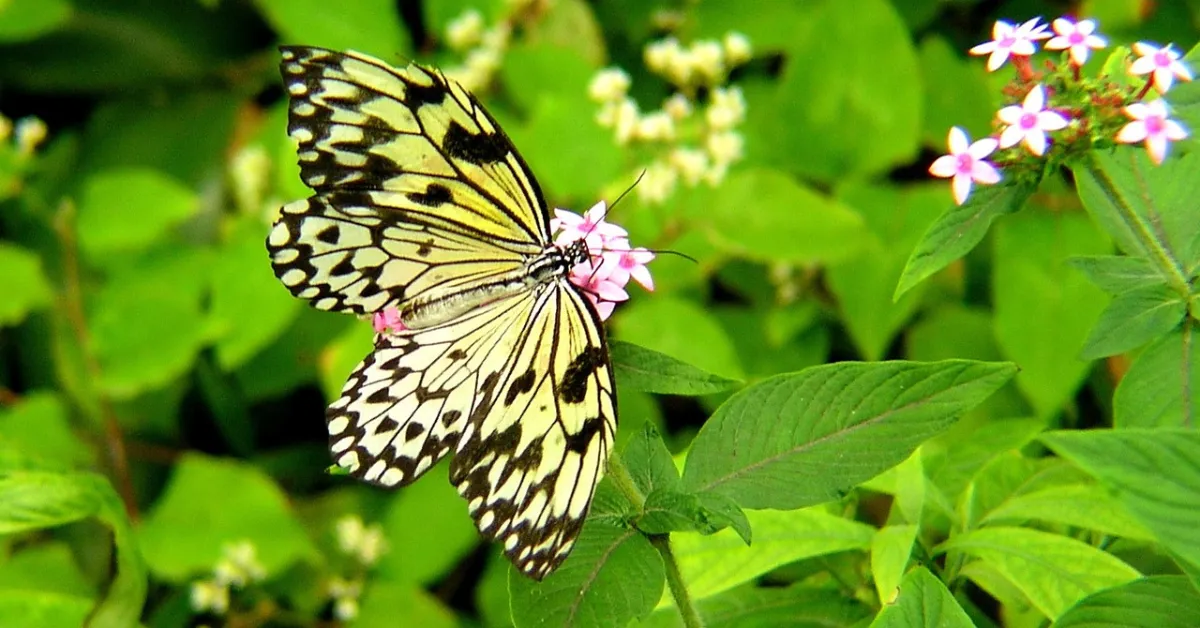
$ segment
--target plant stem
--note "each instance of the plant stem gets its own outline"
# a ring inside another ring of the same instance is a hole
[[[687,628],[703,628],[704,624],[698,610],[691,599],[670,546],[669,535],[652,535],[648,537],[651,543],[660,554],[663,560],[668,586],[682,617],[684,624]]]
[[[607,467],[607,474],[613,483],[632,504],[637,512],[642,512],[645,502],[645,497],[638,488],[628,470],[619,456],[615,455],[610,455]]]

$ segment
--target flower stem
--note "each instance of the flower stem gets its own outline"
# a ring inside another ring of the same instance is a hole
[[[685,627],[690,628],[703,628],[704,624],[698,610],[691,599],[675,558],[671,549],[669,535],[649,535],[650,542],[660,554],[662,558],[666,574],[667,583],[677,607],[681,614]]]
[[[645,501],[645,497],[636,485],[620,457],[616,455],[610,455],[607,466],[607,475],[614,484],[621,492],[634,506],[637,513],[642,511]]]

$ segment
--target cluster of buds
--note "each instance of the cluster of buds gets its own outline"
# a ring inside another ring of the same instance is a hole
[[[605,220],[606,204],[602,201],[587,210],[583,216],[557,208],[549,226],[555,234],[555,244],[563,248],[581,240],[585,241],[589,254],[589,259],[574,266],[569,273],[569,280],[581,289],[604,321],[611,316],[616,304],[630,298],[624,288],[631,279],[651,291],[655,288],[647,265],[656,255],[645,248],[631,248],[626,229]]]
[[[229,610],[231,588],[240,589],[265,579],[266,571],[257,558],[255,546],[249,541],[242,541],[226,545],[223,549],[222,556],[214,566],[211,577],[193,583],[190,592],[190,600],[192,609],[198,612],[210,612],[217,615],[223,615]]]
[[[516,25],[535,18],[542,13],[544,0],[507,0],[505,14],[494,24],[488,28],[481,13],[475,9],[468,9],[448,24],[444,34],[447,47],[464,57],[461,65],[444,67],[444,74],[460,83],[469,91],[479,91],[490,83],[500,67],[504,54],[508,48]]]
[[[974,184],[994,184],[1001,180],[1000,166],[1011,172],[1042,172],[1041,158],[1059,159],[1116,143],[1142,143],[1155,164],[1164,161],[1171,141],[1183,140],[1188,132],[1177,122],[1170,119],[1167,104],[1162,98],[1145,99],[1152,89],[1162,97],[1176,80],[1191,81],[1192,75],[1170,44],[1161,47],[1145,42],[1134,43],[1135,60],[1123,64],[1129,76],[1147,78],[1141,87],[1104,76],[1094,79],[1082,77],[1081,69],[1093,51],[1105,48],[1108,42],[1096,32],[1095,20],[1074,21],[1064,17],[1053,20],[1053,36],[1038,17],[1017,25],[999,20],[993,28],[993,39],[970,49],[972,55],[988,55],[987,69],[994,72],[1011,59],[1018,75],[1005,90],[1006,96],[1021,101],[997,111],[998,135],[971,142],[964,130],[954,126],[949,133],[950,153],[935,160],[928,171],[935,176],[953,179],[953,192],[956,203],[965,203]],[[1035,70],[1030,59],[1043,39],[1047,50],[1066,51],[1066,63],[1047,62],[1045,72]],[[997,150],[1006,151],[993,161],[987,160]]]
[[[645,175],[637,189],[640,197],[647,202],[661,202],[668,198],[681,180],[691,188],[703,182],[713,187],[723,180],[730,165],[742,159],[744,139],[736,128],[745,120],[746,105],[740,88],[724,86],[731,70],[749,61],[752,53],[749,41],[742,34],[730,33],[721,41],[702,39],[685,48],[674,37],[648,44],[644,55],[647,68],[664,79],[672,86],[673,94],[656,110],[644,113],[628,94],[631,82],[629,75],[619,68],[609,68],[597,73],[589,87],[589,97],[601,105],[596,120],[602,127],[612,129],[616,143],[623,146],[637,143],[654,148],[655,157],[644,167]],[[703,118],[693,114],[702,103]]]
[[[335,525],[335,536],[339,549],[358,563],[361,567],[370,567],[375,564],[386,550],[387,546],[381,526],[377,524],[365,525],[360,517],[353,515],[346,515],[338,520]]]

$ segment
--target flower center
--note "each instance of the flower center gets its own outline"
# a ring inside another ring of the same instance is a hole
[[[1152,136],[1161,134],[1165,128],[1164,119],[1159,116],[1151,116],[1145,119],[1145,124],[1148,134]]]
[[[1082,33],[1074,32],[1068,37],[1068,41],[1073,45],[1077,45],[1081,44],[1085,41],[1085,37]]]
[[[1161,51],[1154,54],[1154,62],[1156,66],[1164,68],[1170,67],[1172,61],[1170,57],[1165,52]]]
[[[1037,127],[1037,115],[1033,113],[1024,113],[1019,119],[1018,123],[1021,128],[1027,130],[1032,129]]]
[[[974,159],[970,154],[964,153],[957,155],[957,171],[961,174],[969,174],[973,171]]]
[[[1009,48],[1016,43],[1016,38],[1012,36],[1005,36],[997,42],[1000,48]]]

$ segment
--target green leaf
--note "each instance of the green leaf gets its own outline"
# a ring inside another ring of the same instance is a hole
[[[699,395],[721,392],[739,386],[739,381],[714,375],[659,352],[626,342],[614,341],[609,347],[616,377],[622,390],[629,389],[662,394]]]
[[[451,484],[446,481],[449,464],[444,462],[428,470],[425,478],[395,493],[382,522],[385,535],[391,550],[383,555],[375,569],[381,577],[400,582],[423,584],[433,583],[446,574],[479,544],[479,536],[467,512],[466,504]]]
[[[143,250],[165,236],[169,229],[191,216],[199,208],[199,200],[194,192],[174,179],[158,171],[142,168],[122,168],[109,170],[92,176],[84,183],[79,204],[77,230],[80,248],[92,260],[102,264],[106,257]]]
[[[421,588],[412,584],[402,584],[377,580],[372,580],[364,593],[359,614],[353,621],[355,628],[392,628],[398,626],[420,626],[424,628],[456,628],[459,624],[453,611],[444,605],[440,600]]]
[[[1,590],[0,595],[0,624],[8,626],[36,626],[40,628],[77,628],[88,624],[86,620],[93,605],[91,598],[52,592],[36,591],[19,591]]]
[[[69,545],[61,541],[48,541],[25,547],[16,551],[0,566],[0,590],[51,593],[82,597],[87,607],[91,607],[91,599],[96,593],[96,586],[89,581],[76,563]]]
[[[918,529],[916,525],[889,525],[877,531],[872,541],[870,553],[870,561],[871,571],[877,595],[881,604],[888,605],[895,599],[910,560]]]
[[[901,583],[895,599],[889,602],[870,625],[870,628],[908,628],[925,627],[948,628],[972,628],[974,624],[943,583],[923,567],[917,567],[907,574]]]
[[[1200,593],[1185,576],[1151,576],[1099,591],[1084,598],[1060,616],[1054,623],[1054,628],[1109,628],[1117,626],[1153,626],[1157,628],[1190,628],[1200,625]]]
[[[970,251],[983,239],[993,221],[1000,216],[1018,211],[1033,193],[1035,187],[1031,185],[1002,181],[999,185],[978,187],[963,205],[957,205],[948,210],[930,226],[912,252],[899,279],[893,298],[897,300],[916,285]]]
[[[1109,294],[1117,295],[1133,289],[1162,283],[1164,278],[1148,260],[1139,257],[1110,255],[1075,256],[1066,260],[1070,265],[1084,273],[1092,283]]]
[[[996,457],[1004,453],[1019,450],[1035,438],[1045,427],[1044,423],[1035,420],[1007,419],[987,423],[960,434],[958,429],[934,440],[921,447],[923,463],[930,481],[945,494],[952,497],[959,495],[979,470]]]
[[[846,327],[864,359],[874,361],[882,358],[894,335],[912,315],[920,303],[920,291],[910,292],[894,302],[892,295],[909,253],[926,227],[943,210],[945,197],[944,186],[930,184],[900,189],[852,184],[839,189],[838,198],[861,213],[872,235],[857,256],[831,265],[825,272],[826,282],[836,298]]]
[[[941,147],[945,145],[948,130],[947,120],[965,129],[971,137],[984,137],[992,132],[991,123],[1001,104],[995,90],[991,89],[978,61],[963,55],[958,46],[950,44],[942,35],[931,33],[921,40],[919,54],[924,91],[922,139],[926,145]],[[945,85],[954,85],[953,90],[941,89]],[[945,190],[941,185],[944,199]]]
[[[851,487],[905,460],[919,444],[951,425],[961,413],[983,400],[1017,372],[1012,364],[947,361],[929,364],[897,362],[873,363],[837,363],[773,377],[738,392],[717,410],[695,438],[683,476],[684,486],[691,490],[720,492],[747,508],[796,508],[835,499]]]
[[[230,370],[239,366],[279,336],[298,313],[301,303],[287,292],[273,274],[263,247],[263,225],[257,220],[246,220],[239,223],[217,256],[212,270],[211,315],[215,321],[225,332],[216,341],[217,362],[223,369]]]
[[[630,476],[638,490],[647,495],[660,488],[671,490],[676,489],[680,483],[680,477],[671,455],[658,430],[652,424],[646,424],[628,443],[622,457]]]
[[[661,595],[665,578],[661,559],[648,540],[636,531],[588,520],[570,556],[557,570],[540,582],[527,578],[515,569],[510,569],[509,586],[513,624],[518,628],[529,626],[575,626],[624,628],[631,621],[648,615]]]
[[[1200,434],[1194,430],[1165,428],[1153,429],[1130,428],[1122,430],[1092,430],[1084,432],[1052,432],[1040,437],[1050,448],[1094,477],[1115,493],[1131,514],[1147,527],[1168,550],[1194,566],[1200,566],[1200,529],[1195,524],[1195,513],[1200,512]]]
[[[700,601],[697,605],[705,626],[712,628],[767,628],[773,626],[785,626],[793,628],[819,628],[857,625],[859,621],[870,616],[871,610],[860,602],[836,591],[807,588],[798,585],[789,587],[740,587]],[[657,610],[646,620],[635,625],[631,628],[685,628],[677,608],[669,607]]]
[[[0,327],[20,323],[32,311],[50,304],[53,297],[52,289],[43,271],[41,261],[35,254],[24,249],[4,243],[0,243],[0,276],[5,277],[4,297],[0,301]]]
[[[867,550],[876,529],[868,525],[831,515],[819,509],[811,508],[791,511],[747,511],[746,515],[754,532],[753,544],[749,545],[732,528],[707,536],[687,534],[672,535],[671,545],[687,588],[693,599],[701,599],[721,592],[743,583],[783,565],[802,559],[850,550]],[[658,606],[670,605],[669,596],[665,596]]]
[[[1189,393],[1200,389],[1200,347],[1194,338],[1195,325],[1187,322],[1184,328],[1171,333],[1152,343],[1140,353],[1118,385],[1113,398],[1114,427],[1178,427],[1195,424],[1195,417],[1200,416],[1200,395]]]
[[[1067,484],[1014,495],[987,513],[980,522],[982,526],[1006,523],[1022,523],[1029,520],[1036,520],[1100,531],[1109,535],[1142,540],[1153,540],[1153,535],[1126,511],[1124,507],[1101,487],[1096,485]]]
[[[258,560],[269,575],[277,574],[299,560],[316,560],[316,551],[294,514],[283,491],[258,469],[244,463],[186,453],[177,463],[163,495],[145,518],[139,531],[140,542],[151,570],[162,579],[177,582],[212,569],[221,557],[225,546],[244,541],[253,543]]]
[[[5,473],[0,479],[0,535],[55,526],[94,517],[111,530],[115,547],[115,574],[103,599],[92,612],[89,625],[101,628],[122,628],[136,624],[146,598],[147,584],[146,567],[133,535],[122,501],[104,477],[90,473],[65,474],[30,471]],[[31,608],[9,597],[0,606],[0,610],[8,611],[9,602],[40,617],[43,612],[50,613],[49,617],[61,617],[57,613],[67,611],[61,602],[54,601],[48,604],[34,603]],[[73,603],[68,600],[66,604],[73,609]]]
[[[319,46],[337,50],[356,50],[370,54],[395,64],[402,64],[403,58],[412,54],[411,41],[397,11],[397,6],[387,0],[360,0],[347,5],[333,4],[319,0],[254,0],[256,5],[278,34],[283,43]]]
[[[745,514],[732,500],[719,494],[709,493],[694,494],[665,488],[659,488],[649,493],[643,505],[643,510],[635,523],[638,529],[649,535],[664,534],[679,531],[697,532],[706,535],[715,533],[727,527],[732,527],[746,544],[751,544],[752,530]]]
[[[1048,618],[1056,618],[1071,605],[1091,593],[1136,579],[1141,575],[1134,569],[1114,556],[1074,539],[1034,529],[999,527],[990,527],[953,536],[939,547],[939,551],[958,551],[983,562],[1023,593],[1031,603]]]
[[[661,296],[651,299],[643,299],[629,305],[622,314],[618,337],[631,344],[662,353],[701,370],[727,379],[739,379],[743,371],[729,336],[709,312],[694,302],[676,297]]]
[[[751,169],[734,172],[714,191],[705,212],[696,216],[695,226],[703,230],[717,247],[726,252],[745,259],[764,262],[823,263],[847,259],[860,250],[868,236],[861,217],[849,208],[802,185],[792,177],[780,171],[761,169]]]
[[[0,42],[10,43],[34,39],[57,28],[70,18],[72,11],[70,3],[66,0],[7,0],[0,3]]]
[[[52,465],[60,465],[64,470],[93,463],[96,455],[73,430],[68,418],[68,411],[59,397],[51,393],[39,392],[25,396],[18,403],[5,407],[0,407],[0,446],[18,451],[27,456],[43,460]]]
[[[1133,289],[1117,295],[1103,312],[1084,345],[1080,355],[1084,359],[1095,359],[1121,353],[1136,348],[1173,330],[1187,314],[1187,303],[1182,297],[1164,284],[1158,284]]]
[[[1106,303],[1105,295],[1078,273],[1066,267],[1066,260],[1075,255],[1103,253],[1111,246],[1081,213],[1029,211],[1005,220],[996,229],[994,244],[993,296],[995,311],[994,334],[1005,357],[1020,365],[1021,371],[1015,381],[1040,418],[1052,415],[1071,399],[1091,367],[1077,357],[1090,328]]]

